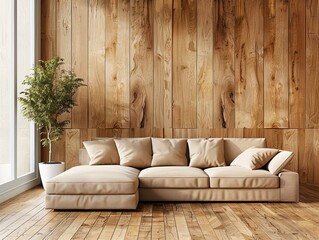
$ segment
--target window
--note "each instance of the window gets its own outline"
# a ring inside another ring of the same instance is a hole
[[[1,108],[0,118],[0,201],[3,200],[2,194],[37,179],[36,168],[38,146],[37,131],[33,123],[28,122],[21,114],[21,108],[17,100],[18,95],[23,89],[22,82],[25,76],[30,73],[37,60],[38,48],[38,14],[39,4],[37,0],[2,0],[0,11],[0,45],[1,49],[0,54],[0,110]]]

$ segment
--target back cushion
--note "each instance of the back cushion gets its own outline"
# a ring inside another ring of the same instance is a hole
[[[262,148],[266,148],[266,139],[264,138],[224,138],[225,156],[226,165],[230,165],[231,162],[240,154],[247,149],[251,147]]]
[[[190,158],[190,162],[189,166],[193,167],[204,168],[223,166],[225,165],[224,152],[224,140],[221,138],[209,138],[207,139],[201,138],[197,139],[189,139],[187,140],[189,148]]]
[[[81,148],[80,150],[79,148],[79,164],[82,165],[89,165],[90,159],[90,158],[86,149],[85,148]]]
[[[133,167],[138,168],[145,168],[151,166],[152,154],[151,140],[148,136],[147,138],[130,138],[114,139],[120,158],[120,165]]]
[[[110,138],[109,139],[90,141],[84,141],[83,144],[84,145],[91,160],[89,164],[92,165],[114,165],[119,164],[119,157],[116,146],[114,142],[114,139]]]
[[[186,156],[187,140],[185,139],[174,139],[156,138],[152,138],[153,157],[151,166],[187,166],[188,162]]]

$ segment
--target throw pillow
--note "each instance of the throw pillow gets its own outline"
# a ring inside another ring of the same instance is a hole
[[[186,155],[187,142],[186,139],[172,139],[156,138],[152,138],[153,157],[152,161],[151,166],[186,166],[188,165]]]
[[[224,149],[224,140],[220,138],[221,139],[215,138],[216,139],[210,138],[212,139],[189,139],[187,140],[189,148],[190,156],[190,162],[189,166],[194,167],[202,168],[206,168],[220,166],[225,166]]]
[[[152,154],[151,141],[149,137],[147,138],[130,138],[114,139],[115,142],[117,147],[120,158],[120,165],[133,167],[138,168],[143,168],[151,166]]]
[[[277,175],[292,159],[294,155],[294,153],[289,151],[285,151],[281,150],[277,155],[273,157],[269,163],[268,162],[267,168],[271,173]]]
[[[266,148],[249,148],[243,152],[234,159],[230,165],[233,166],[239,166],[254,170],[254,169],[258,169],[265,165],[266,164],[277,154],[279,150],[278,149]]]
[[[90,158],[89,166],[90,165],[103,165],[101,164],[110,165],[114,165],[119,164],[119,157],[116,146],[113,139],[107,139],[103,140],[87,141],[83,142],[83,143],[87,151]]]

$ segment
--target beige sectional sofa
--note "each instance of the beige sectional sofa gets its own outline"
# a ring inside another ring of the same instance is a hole
[[[281,202],[297,202],[299,198],[299,173],[283,170],[284,166],[294,157],[292,152],[275,149],[267,149],[265,138],[186,139],[171,139],[137,138],[135,139],[100,139],[83,143],[87,149],[80,149],[80,161],[82,165],[74,167],[51,179],[46,184],[46,207],[56,209],[135,209],[140,201],[258,201]]]

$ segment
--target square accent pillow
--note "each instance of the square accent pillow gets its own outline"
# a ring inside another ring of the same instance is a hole
[[[279,151],[278,149],[266,148],[250,148],[248,149],[247,149],[236,157],[231,163],[230,165],[233,166],[239,166],[247,168],[253,170],[258,169],[262,167],[270,161]]]
[[[187,143],[186,139],[172,139],[156,138],[152,138],[153,157],[152,161],[151,166],[187,166],[188,164],[186,156]]]
[[[120,158],[120,165],[133,167],[138,168],[145,168],[150,166],[151,164],[152,156],[152,152],[151,141],[149,137],[147,138],[130,138],[114,139]]]
[[[87,151],[90,158],[89,166],[90,165],[118,165],[120,162],[119,157],[115,143],[113,139],[106,139],[104,140],[86,141],[82,143],[85,147]]]
[[[209,139],[189,139],[187,140],[189,148],[190,156],[190,162],[189,166],[193,167],[202,168],[206,168],[220,166],[225,166],[224,149],[224,140],[220,138],[211,138]]]
[[[294,153],[290,151],[285,151],[281,150],[278,154],[274,156],[268,164],[267,167],[268,171],[275,175],[277,175],[292,159],[294,155]]]

